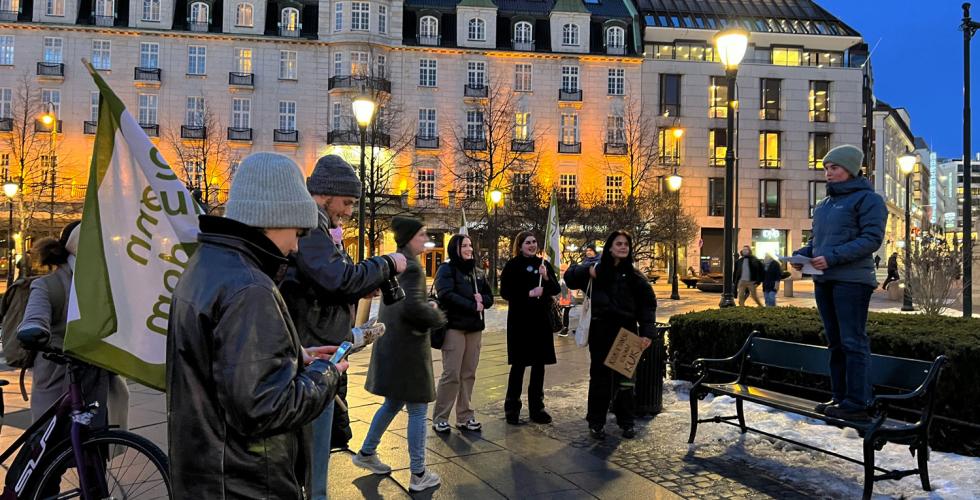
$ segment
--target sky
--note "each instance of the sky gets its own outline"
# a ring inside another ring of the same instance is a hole
[[[911,115],[911,127],[914,134],[925,139],[939,157],[958,157],[962,156],[963,76],[963,36],[959,29],[962,18],[961,0],[815,0],[819,5],[859,32],[873,50],[874,94],[895,108],[905,107]],[[971,46],[972,72],[972,151],[980,151],[980,84],[980,32]],[[974,20],[980,21],[980,1],[976,1],[970,13]]]

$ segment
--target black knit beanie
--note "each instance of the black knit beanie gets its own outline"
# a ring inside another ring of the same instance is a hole
[[[394,238],[397,245],[400,248],[404,247],[418,232],[423,226],[422,221],[413,217],[403,216],[396,216],[392,218],[391,227],[394,233]]]
[[[362,184],[352,167],[344,159],[337,155],[328,155],[320,158],[307,181],[308,191],[312,194],[335,196],[348,196],[357,198],[361,197]]]

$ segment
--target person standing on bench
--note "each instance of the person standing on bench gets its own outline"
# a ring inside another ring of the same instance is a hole
[[[817,204],[813,214],[812,236],[807,245],[793,253],[812,258],[812,266],[824,273],[814,276],[815,301],[823,323],[830,351],[830,374],[832,401],[817,405],[816,411],[832,417],[850,420],[865,420],[869,418],[868,406],[871,399],[870,360],[870,345],[866,327],[870,298],[877,285],[873,256],[883,242],[887,211],[882,197],[875,193],[871,183],[861,173],[863,151],[852,145],[843,145],[830,150],[823,159],[828,196]]]

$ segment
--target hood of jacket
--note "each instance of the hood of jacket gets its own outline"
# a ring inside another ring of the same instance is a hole
[[[828,182],[826,186],[826,191],[828,196],[838,196],[845,195],[860,191],[873,191],[874,189],[869,179],[865,177],[857,177],[841,182]]]

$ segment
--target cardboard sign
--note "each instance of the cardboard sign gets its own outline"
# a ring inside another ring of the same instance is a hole
[[[372,298],[367,297],[359,300],[356,311],[355,322],[355,326],[361,325],[367,322],[370,316],[372,302]]]
[[[628,378],[632,378],[644,350],[643,341],[641,337],[625,329],[621,328],[604,362],[606,366],[620,373]]]

